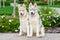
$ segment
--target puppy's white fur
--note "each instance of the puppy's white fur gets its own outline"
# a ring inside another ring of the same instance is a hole
[[[23,33],[27,33],[27,36],[29,36],[29,30],[28,19],[28,15],[25,4],[21,5],[23,6],[19,5],[18,4],[18,8],[19,12],[18,10],[19,14],[20,24],[20,30],[19,35],[23,35]],[[21,13],[22,13],[22,14],[21,15]]]
[[[33,5],[31,4],[33,3],[30,3],[29,8],[29,16],[30,28],[30,36],[34,35],[33,34],[33,33],[37,33],[36,34],[37,37],[44,36],[45,32],[44,34],[45,31],[43,26],[42,23],[41,19],[38,13],[38,7],[36,3]],[[34,14],[31,14],[32,11]],[[40,35],[40,33],[41,33],[41,34]]]

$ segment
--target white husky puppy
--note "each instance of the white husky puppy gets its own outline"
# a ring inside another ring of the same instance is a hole
[[[33,33],[37,33],[36,34],[37,37],[44,36],[44,28],[42,24],[41,19],[38,13],[38,7],[36,3],[33,5],[31,4],[33,3],[30,3],[29,8],[29,16],[30,28],[30,36],[34,35],[33,34]]]
[[[27,36],[29,36],[29,30],[28,19],[28,15],[25,4],[21,5],[23,6],[19,5],[18,4],[18,9],[20,22],[20,30],[19,35],[23,35],[23,33],[27,33]]]

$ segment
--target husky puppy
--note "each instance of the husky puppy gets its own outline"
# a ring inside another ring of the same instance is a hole
[[[44,36],[44,27],[43,27],[41,19],[38,13],[38,7],[36,3],[35,3],[33,6],[31,2],[29,5],[29,17],[30,29],[30,36],[34,35],[33,34],[33,33],[37,33],[36,34],[37,37]]]
[[[23,33],[27,33],[27,36],[29,36],[29,30],[28,19],[28,15],[25,4],[22,5],[22,7],[19,3],[18,8],[19,15],[20,23],[20,30],[19,35],[23,35]]]

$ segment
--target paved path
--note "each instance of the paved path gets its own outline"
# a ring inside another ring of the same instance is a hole
[[[29,38],[25,36],[19,36],[18,33],[0,33],[0,40],[60,40],[60,33],[46,33],[45,37],[39,38],[38,38],[34,36]]]
[[[56,10],[60,15],[60,8],[56,8]]]

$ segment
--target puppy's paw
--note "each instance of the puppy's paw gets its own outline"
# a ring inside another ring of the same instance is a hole
[[[32,35],[27,35],[27,37],[32,37]]]
[[[22,36],[22,33],[19,33],[19,36]]]
[[[27,35],[28,37],[30,36],[28,35]]]
[[[36,37],[40,37],[40,35],[36,35]]]
[[[41,34],[40,35],[36,35],[36,37],[44,37],[46,35]]]
[[[44,37],[46,35],[43,34],[41,35],[40,36],[40,37]]]

